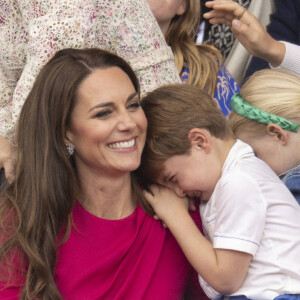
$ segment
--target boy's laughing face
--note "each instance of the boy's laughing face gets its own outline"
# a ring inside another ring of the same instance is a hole
[[[190,197],[196,196],[203,200],[209,200],[221,175],[221,167],[217,160],[213,158],[213,153],[206,153],[200,148],[192,147],[189,154],[179,155],[173,156],[165,161],[163,170],[161,172],[157,180],[158,183],[175,191],[178,196],[183,197],[186,195]]]

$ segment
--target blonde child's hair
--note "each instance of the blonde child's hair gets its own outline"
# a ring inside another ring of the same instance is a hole
[[[290,121],[300,124],[300,77],[286,71],[280,70],[265,69],[254,73],[246,82],[241,89],[240,94],[248,103],[264,111],[284,118]],[[251,120],[237,114],[236,112],[232,111],[229,116],[229,123],[234,135],[239,136],[241,133],[246,134],[250,137],[262,137],[267,134],[267,125]]]
[[[215,47],[203,44],[199,45],[195,43],[196,36],[200,22],[200,0],[186,0],[186,10],[184,14],[176,16],[172,19],[171,23],[166,35],[166,40],[169,46],[171,47],[174,54],[175,62],[179,74],[184,66],[189,68],[189,75],[186,83],[206,90],[209,95],[213,96],[216,87],[218,71],[222,62],[222,55]]]

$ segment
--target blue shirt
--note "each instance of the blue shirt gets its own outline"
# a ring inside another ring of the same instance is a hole
[[[217,83],[215,92],[213,98],[216,99],[222,112],[225,116],[227,116],[231,110],[230,103],[231,98],[234,94],[239,92],[240,90],[239,86],[235,80],[231,75],[224,65],[222,65],[218,72]],[[180,75],[182,81],[186,81],[188,79],[189,73],[189,69],[185,67],[184,67]]]
[[[290,170],[285,174],[281,176],[280,176],[282,180],[294,196],[299,204],[300,206],[300,164],[294,168]]]

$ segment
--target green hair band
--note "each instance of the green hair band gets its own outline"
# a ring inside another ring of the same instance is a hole
[[[237,93],[232,96],[230,104],[231,108],[238,114],[246,118],[265,124],[275,124],[279,125],[282,129],[290,131],[297,133],[299,126],[300,125],[289,121],[284,118],[268,113],[258,108],[253,106],[242,98],[239,93]]]

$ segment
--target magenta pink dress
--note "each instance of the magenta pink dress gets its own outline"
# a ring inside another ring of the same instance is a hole
[[[74,225],[69,238],[57,251],[57,262],[54,277],[58,288],[64,300],[91,300],[95,299],[108,300],[140,300],[171,300],[182,299],[187,288],[189,282],[193,282],[190,295],[195,294],[195,299],[207,299],[201,292],[196,276],[171,233],[162,226],[160,221],[155,220],[144,212],[139,205],[129,217],[119,220],[109,220],[101,219],[89,213],[77,201],[72,212]],[[16,280],[16,282],[0,292],[0,299],[17,299],[21,288],[20,280]],[[199,213],[193,213],[194,220],[199,224],[200,220]]]

